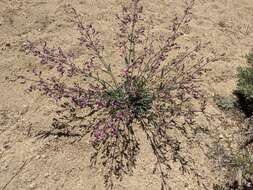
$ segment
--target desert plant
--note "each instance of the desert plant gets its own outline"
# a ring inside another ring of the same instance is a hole
[[[231,155],[231,161],[228,167],[229,167],[229,174],[237,177],[233,177],[227,184],[226,183],[227,189],[247,190],[249,190],[253,188],[253,177],[252,179],[253,173],[253,155],[251,151],[243,150],[244,151],[240,151],[235,154]]]
[[[235,108],[236,103],[236,99],[232,97],[228,97],[216,95],[215,97],[214,95],[214,100],[217,106],[221,109],[226,111]]]
[[[76,61],[74,53],[66,53],[60,48],[51,48],[45,43],[41,49],[30,42],[25,42],[24,50],[38,58],[43,67],[50,70],[46,73],[34,68],[33,72],[36,78],[31,79],[24,76],[18,76],[19,79],[32,82],[29,91],[37,90],[54,99],[62,108],[57,112],[60,116],[54,119],[53,126],[58,129],[71,131],[75,127],[81,128],[86,134],[90,134],[95,151],[91,158],[92,165],[103,163],[106,188],[113,188],[113,178],[122,179],[123,174],[128,174],[133,172],[140,148],[139,142],[136,136],[136,130],[142,129],[150,143],[154,154],[157,160],[154,171],[159,171],[162,179],[162,189],[167,189],[167,173],[171,166],[171,161],[180,162],[182,172],[190,171],[195,172],[191,167],[191,162],[181,152],[183,145],[176,133],[190,142],[198,130],[199,126],[195,125],[194,116],[197,112],[203,112],[205,108],[205,101],[202,101],[202,94],[199,87],[201,77],[206,71],[206,65],[217,60],[216,56],[203,57],[198,53],[206,44],[197,43],[193,48],[183,48],[184,43],[179,44],[179,39],[183,36],[182,27],[189,24],[194,0],[187,2],[182,18],[177,17],[173,19],[170,34],[154,38],[155,34],[152,30],[152,24],[147,24],[143,15],[143,9],[140,0],[131,0],[131,3],[123,6],[122,13],[116,17],[119,24],[118,43],[119,54],[123,62],[121,66],[112,64],[106,60],[104,54],[106,49],[101,43],[101,35],[92,24],[84,25],[80,15],[73,8],[74,20],[80,33],[79,43],[89,52],[86,59],[81,63]],[[201,106],[199,110],[192,110],[192,100],[198,100]],[[114,69],[122,69],[121,73],[117,75]]]
[[[247,56],[247,60],[250,65],[251,63],[251,67],[243,68],[239,67],[238,70],[238,81],[237,88],[235,92],[238,98],[240,107],[245,113],[247,116],[251,116],[253,113],[253,66],[252,68],[253,60],[253,53],[252,53]]]
[[[213,186],[213,190],[251,190],[253,187],[253,177],[252,179],[253,173],[253,152],[246,148],[240,147],[240,149],[234,150],[232,151],[231,147],[229,147],[225,148],[223,145],[217,144],[210,150],[212,151],[210,155],[212,156],[214,161],[216,162],[217,168],[221,169],[226,169],[225,175],[223,181],[219,184],[214,184]],[[231,143],[230,141],[229,144]]]
[[[242,169],[244,177],[246,176],[244,175],[253,176],[253,156],[252,152],[246,151],[242,152],[244,153],[240,153],[234,156],[233,163],[233,167],[240,168]]]
[[[246,56],[247,60],[248,63],[252,65],[253,65],[253,53],[251,53]]]

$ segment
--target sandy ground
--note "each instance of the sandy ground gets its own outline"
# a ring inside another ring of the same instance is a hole
[[[38,42],[45,40],[56,46],[60,45],[66,49],[72,49],[77,55],[82,53],[76,38],[78,34],[73,24],[69,22],[69,14],[70,7],[75,7],[84,17],[86,21],[94,23],[104,35],[105,43],[108,48],[109,55],[113,53],[113,35],[116,30],[115,14],[120,10],[120,6],[125,0],[0,0],[0,190],[15,176],[5,189],[12,190],[26,190],[30,189],[47,190],[104,190],[101,168],[89,169],[89,158],[92,150],[88,139],[84,138],[78,142],[73,142],[76,138],[68,138],[53,136],[41,140],[35,137],[38,132],[50,128],[54,108],[54,104],[46,98],[36,94],[30,95],[24,92],[25,86],[18,83],[7,82],[5,78],[14,74],[25,74],[27,70],[31,69],[35,62],[33,58],[25,55],[20,49],[23,42],[27,40]],[[223,60],[209,66],[212,70],[208,74],[203,85],[210,97],[216,94],[225,95],[230,95],[235,87],[236,81],[236,68],[246,64],[244,57],[253,47],[253,0],[197,0],[193,13],[193,21],[187,30],[189,42],[199,39],[212,42],[212,50],[225,55]],[[115,184],[115,190],[145,190],[160,190],[159,176],[151,173],[154,159],[147,144],[143,143],[142,150],[133,176],[126,176],[122,182]],[[182,0],[143,0],[146,15],[152,15],[157,25],[156,30],[166,30],[171,17],[175,12],[183,11]],[[222,178],[222,171],[216,171],[210,161],[201,150],[193,147],[190,152],[195,157],[202,175],[206,182],[207,189],[212,189],[212,183],[218,183]],[[215,131],[223,131],[228,137],[236,124],[233,120],[226,121],[226,125],[221,121],[225,119],[210,98],[208,105],[208,111],[214,118],[212,122],[200,118],[199,122]],[[170,182],[172,189],[179,190],[190,189],[195,190],[204,188],[198,186],[195,179],[190,175],[183,176],[176,172],[171,174]]]

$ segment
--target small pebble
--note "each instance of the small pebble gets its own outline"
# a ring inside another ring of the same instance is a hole
[[[41,156],[44,160],[46,157],[46,155],[41,155]]]
[[[38,155],[34,158],[36,159],[40,159],[41,157],[42,156]]]
[[[221,133],[219,136],[220,139],[223,139],[224,137]]]
[[[36,188],[37,185],[35,183],[31,183],[29,186],[29,190],[30,188],[31,190]]]

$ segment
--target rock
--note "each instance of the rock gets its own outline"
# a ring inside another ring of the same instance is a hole
[[[221,133],[219,136],[220,139],[224,139],[224,137]]]
[[[32,183],[29,185],[29,189],[33,190],[34,189],[37,187],[36,183]]]
[[[45,155],[41,155],[41,156],[44,160],[47,156]]]
[[[37,160],[41,158],[41,157],[42,156],[38,155],[34,158]]]

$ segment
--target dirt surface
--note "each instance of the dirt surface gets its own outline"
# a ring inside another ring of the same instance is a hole
[[[70,21],[70,10],[73,6],[82,14],[85,21],[94,23],[104,36],[104,41],[107,47],[108,58],[113,59],[113,41],[117,25],[115,21],[115,15],[120,9],[125,0],[13,0],[0,0],[0,189],[19,190],[97,190],[104,190],[101,168],[89,168],[89,161],[92,148],[88,138],[82,138],[79,142],[77,137],[68,137],[51,135],[46,138],[39,138],[35,136],[41,131],[45,131],[50,128],[55,107],[54,103],[38,94],[26,94],[25,85],[8,82],[5,78],[10,77],[14,74],[26,74],[26,71],[31,69],[36,62],[34,58],[25,55],[21,50],[22,44],[27,40],[36,42],[47,41],[52,45],[61,46],[68,50],[73,50],[77,55],[82,53],[77,40],[78,33],[74,25]],[[230,95],[235,87],[236,81],[236,67],[246,65],[245,55],[253,48],[253,0],[197,0],[193,13],[193,20],[189,28],[184,28],[189,42],[200,40],[212,43],[209,51],[214,51],[224,55],[224,59],[208,66],[212,69],[206,77],[203,85],[209,98],[207,111],[212,120],[208,120],[200,116],[197,121],[203,126],[207,127],[223,138],[234,138],[232,134],[236,131],[236,122],[225,117],[210,98],[216,94]],[[143,140],[142,149],[133,176],[125,176],[122,182],[115,182],[115,190],[160,190],[160,175],[151,173],[155,158],[153,157],[148,144]],[[184,6],[181,0],[143,0],[145,14],[155,19],[156,30],[162,31],[167,29],[172,17],[175,13],[182,13]],[[196,147],[190,147],[189,152],[195,159],[197,168],[206,184],[206,189],[212,189],[212,185],[222,180],[223,171],[214,169],[213,163],[207,156],[204,151]],[[198,186],[196,178],[192,175],[182,175],[175,169],[170,172],[170,186],[176,190],[193,189],[191,190],[205,189]],[[144,140],[144,135],[140,133],[139,138]],[[208,139],[203,140],[208,143]]]

